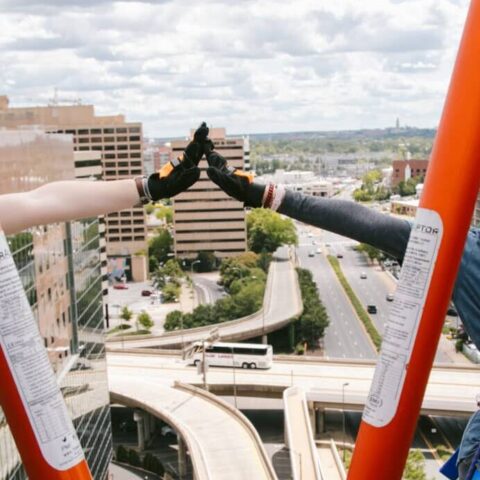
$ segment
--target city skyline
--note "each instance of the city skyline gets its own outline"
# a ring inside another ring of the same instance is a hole
[[[380,0],[363,5],[349,0],[334,3],[303,0],[291,5],[278,5],[270,1],[245,0],[232,5],[220,0],[196,3],[189,0],[153,2],[65,1],[59,0],[43,5],[35,0],[2,0],[1,4],[0,57],[5,67],[0,74],[4,93],[9,95],[13,107],[43,105],[56,100],[61,104],[80,100],[84,104],[95,104],[99,115],[116,113],[120,104],[128,119],[143,122],[147,137],[182,137],[187,129],[205,120],[213,126],[226,126],[234,134],[392,127],[398,116],[403,124],[433,129],[438,123],[468,6],[467,0],[425,1],[421,2]]]

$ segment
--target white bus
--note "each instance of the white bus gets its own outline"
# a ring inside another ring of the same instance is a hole
[[[205,358],[208,366],[240,367],[246,369],[250,368],[254,369],[258,368],[263,369],[267,369],[271,367],[273,359],[273,350],[271,345],[257,344],[216,342],[212,344],[206,344],[205,351]],[[193,352],[190,363],[197,366],[203,359],[203,344],[200,342],[195,342]]]

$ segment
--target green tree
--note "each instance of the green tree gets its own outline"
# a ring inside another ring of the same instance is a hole
[[[311,346],[317,346],[318,340],[324,336],[325,330],[329,323],[328,316],[325,308],[320,300],[318,290],[313,278],[312,274],[309,270],[297,268],[297,270],[304,309],[300,317],[298,322],[295,323],[296,337]]]
[[[169,231],[166,229],[158,228],[156,234],[149,242],[149,257],[155,259],[157,265],[164,262],[168,261],[168,254],[172,252],[173,239]],[[149,271],[153,271],[152,269]]]
[[[220,277],[221,275],[220,283],[224,286],[227,291],[229,291],[231,285],[234,281],[251,275],[251,270],[257,267],[259,260],[258,255],[252,252],[246,252],[231,258],[223,260],[223,261],[220,267]]]
[[[121,309],[120,318],[123,320],[127,322],[129,322],[131,319],[133,315],[133,312],[126,306],[125,306]]]
[[[133,466],[140,466],[141,464],[141,462],[139,454],[135,450],[131,449],[129,449],[128,452],[128,463]]]
[[[280,246],[286,244],[296,244],[298,243],[295,227],[292,220],[288,218],[284,218],[276,212],[266,209],[253,209],[247,217],[247,235],[249,248],[254,252],[258,253],[263,251],[274,252]]]
[[[153,213],[155,209],[155,206],[153,204],[149,203],[145,205],[144,206],[145,213],[149,215]]]
[[[128,462],[128,453],[126,449],[123,445],[118,445],[116,453],[116,460],[119,462],[125,463]]]
[[[171,224],[173,221],[173,208],[169,206],[161,205],[157,207],[155,215],[157,219],[162,220],[164,220],[167,224]]]
[[[364,252],[368,257],[371,261],[378,260],[382,259],[384,255],[383,254],[380,250],[368,244],[362,243],[355,247],[355,250],[360,252]]]
[[[164,324],[164,329],[167,331],[171,331],[175,330],[180,329],[182,324],[183,324],[183,318],[184,314],[179,310],[175,310],[171,312],[169,312],[166,316],[166,318]]]
[[[163,268],[165,275],[173,279],[174,278],[180,278],[184,276],[184,273],[182,269],[178,260],[176,259],[169,259],[165,264]]]
[[[150,331],[150,330],[154,325],[154,323],[150,315],[144,310],[142,310],[140,314],[137,317],[137,321],[143,328],[144,329]]]
[[[178,301],[178,299],[180,295],[180,287],[174,283],[170,282],[169,281],[164,287],[162,291],[163,299],[166,303],[168,303]]]
[[[411,450],[409,453],[403,475],[402,480],[427,480],[426,474],[424,470],[425,464],[425,460],[423,454],[418,450]]]
[[[216,269],[217,260],[215,256],[212,252],[200,251],[197,256],[196,260],[200,262],[197,266],[197,272],[210,272]]]

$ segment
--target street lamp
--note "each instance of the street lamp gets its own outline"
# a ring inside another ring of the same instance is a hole
[[[345,387],[349,385],[349,384],[350,383],[346,382],[342,384],[342,420],[343,440],[343,463],[345,463],[345,455],[346,437],[345,416]]]
[[[232,346],[230,347],[232,354],[232,358],[233,378],[233,383],[234,403],[236,409],[237,407],[237,397],[236,378],[235,366],[234,351],[234,347]]]
[[[204,389],[208,392],[207,375],[207,370],[205,350],[206,345],[209,345],[214,342],[220,338],[219,331],[218,327],[214,327],[210,332],[209,337],[202,339],[202,365],[203,381]]]
[[[194,269],[194,265],[202,262],[200,260],[196,260],[191,263],[191,283],[192,293],[192,297],[193,299],[194,290],[193,275]]]

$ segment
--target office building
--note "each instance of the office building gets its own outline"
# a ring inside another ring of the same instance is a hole
[[[101,156],[104,181],[134,177],[143,174],[142,124],[138,123],[126,122],[123,115],[105,116],[96,116],[92,105],[51,105],[43,107],[10,107],[8,98],[0,95],[0,127],[11,128],[39,126],[43,130],[50,132],[66,133],[73,136],[74,148],[78,152],[95,151],[100,152]],[[107,215],[105,219],[107,250],[110,264],[116,267],[121,264],[127,278],[137,281],[145,281],[147,274],[147,266],[146,257],[137,254],[147,249],[147,238],[144,209],[140,206]]]
[[[100,226],[97,217],[79,221],[35,227],[7,237],[8,242],[28,299],[70,413],[95,480],[107,480],[112,451],[109,399],[106,371],[104,332]],[[74,164],[72,135],[47,134],[37,130],[0,130],[0,187],[3,194],[30,190],[50,181],[72,179],[76,175],[90,178],[99,174],[98,158],[77,158]],[[3,414],[0,409],[0,480],[23,480],[27,479],[12,436]]]
[[[410,159],[408,160],[394,160],[392,163],[393,170],[391,180],[391,187],[396,187],[401,181],[405,181],[410,178],[419,177],[425,177],[427,171],[428,165],[428,160]]]
[[[247,250],[245,214],[243,204],[231,198],[212,182],[208,178],[205,170],[207,166],[206,160],[202,159],[199,165],[201,169],[201,178],[190,189],[174,198],[174,240],[175,254],[182,258],[195,258],[200,251],[212,252],[218,258],[234,256]],[[228,138],[224,128],[212,128],[209,135],[215,144],[215,149],[227,159],[229,165],[240,169],[244,169],[244,138]],[[173,157],[178,157],[184,149],[190,140],[175,141],[171,143]]]

